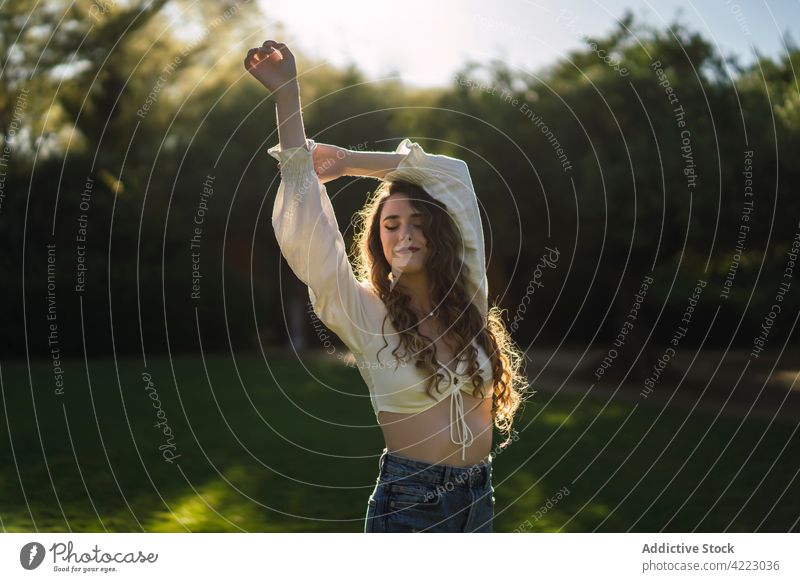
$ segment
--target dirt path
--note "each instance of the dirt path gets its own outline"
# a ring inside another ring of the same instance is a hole
[[[687,350],[670,360],[659,375],[654,370],[654,365],[664,354],[664,349],[649,350],[642,360],[649,363],[623,378],[633,366],[618,359],[605,369],[599,382],[595,375],[607,354],[607,349],[593,349],[582,356],[582,349],[563,348],[554,353],[540,350],[528,352],[527,373],[537,389],[546,394],[556,393],[560,390],[567,394],[582,395],[590,388],[595,396],[648,406],[666,406],[715,414],[719,413],[728,418],[746,418],[798,423],[800,419],[800,350],[786,351],[774,371],[770,372],[778,353],[763,352],[758,360],[752,360],[737,386],[737,381],[748,361],[749,352],[745,350],[731,350],[726,354],[721,350],[704,350],[683,378],[694,354]],[[645,381],[648,377],[659,379],[648,394]]]

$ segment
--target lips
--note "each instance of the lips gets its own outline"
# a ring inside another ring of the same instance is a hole
[[[394,250],[395,254],[408,254],[416,252],[421,248],[414,245],[409,245],[406,243],[402,244],[396,246]]]

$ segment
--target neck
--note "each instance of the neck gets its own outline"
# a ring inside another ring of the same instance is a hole
[[[411,297],[410,308],[418,314],[426,317],[433,310],[433,305],[430,298],[430,282],[426,272],[412,274],[404,273],[398,281],[397,286],[402,288],[405,293]]]

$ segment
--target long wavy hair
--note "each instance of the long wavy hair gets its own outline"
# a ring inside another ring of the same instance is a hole
[[[422,213],[423,229],[429,249],[426,266],[431,283],[431,300],[451,342],[455,342],[457,361],[467,361],[467,371],[474,387],[473,396],[480,398],[484,381],[477,361],[478,351],[471,343],[475,339],[491,358],[493,394],[492,415],[494,426],[508,438],[500,445],[501,450],[518,437],[512,426],[515,415],[529,386],[521,371],[522,355],[505,326],[500,308],[492,305],[485,319],[470,298],[467,286],[468,267],[461,261],[462,238],[445,205],[432,197],[421,186],[405,181],[385,181],[373,194],[354,220],[355,232],[354,249],[357,277],[362,282],[369,281],[387,309],[387,314],[399,335],[399,344],[391,353],[397,358],[406,362],[410,352],[415,358],[415,366],[425,371],[431,378],[425,391],[433,398],[433,390],[440,392],[439,385],[445,376],[438,371],[434,341],[419,331],[419,318],[410,308],[410,298],[398,285],[392,286],[391,266],[384,255],[380,234],[380,216],[386,200],[394,194],[404,194],[416,211]],[[384,350],[388,344],[384,333]],[[402,347],[403,355],[397,355]]]

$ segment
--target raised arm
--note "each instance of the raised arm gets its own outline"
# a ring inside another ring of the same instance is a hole
[[[316,172],[322,182],[326,183],[342,176],[349,176],[370,177],[382,180],[388,172],[396,169],[404,156],[393,152],[367,152],[350,150],[329,144],[318,143],[314,153],[314,163]]]
[[[348,154],[345,160],[345,164],[344,175],[351,176],[359,176],[372,177],[383,180],[387,173],[396,169],[405,156],[405,155],[392,152],[365,152],[348,150]]]
[[[249,49],[244,63],[246,70],[271,91],[275,100],[278,124],[279,142],[282,149],[305,146],[307,148],[305,133],[302,120],[296,64],[294,56],[286,45],[272,40],[266,40],[261,47]]]
[[[289,49],[280,43],[266,41],[267,49],[251,49],[244,64],[250,72],[275,95],[280,144],[269,148],[268,153],[280,162],[281,178],[272,213],[272,225],[283,256],[297,277],[308,285],[311,303],[319,319],[343,340],[352,351],[363,353],[365,347],[374,337],[381,306],[380,299],[357,281],[347,257],[345,245],[327,192],[315,171],[314,160],[317,144],[304,135],[294,61]]]

